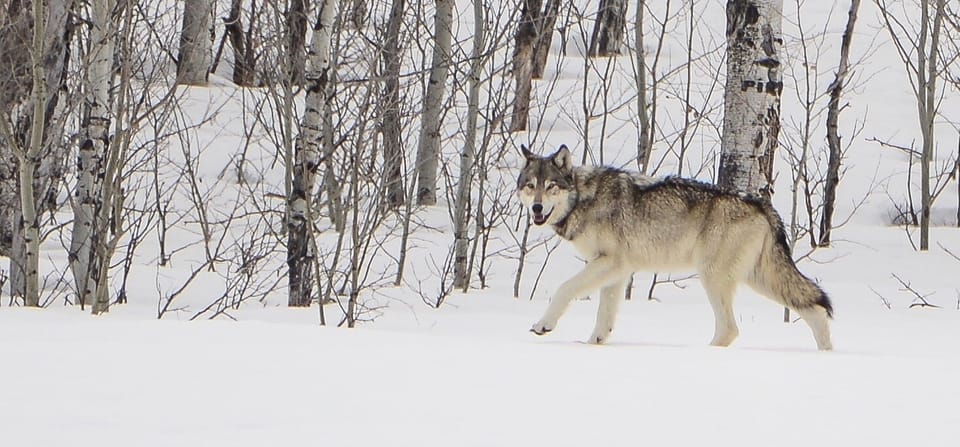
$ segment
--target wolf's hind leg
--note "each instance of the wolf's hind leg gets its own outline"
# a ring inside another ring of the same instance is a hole
[[[612,332],[615,322],[619,306],[623,299],[623,295],[626,285],[626,281],[620,280],[612,284],[601,289],[595,328],[587,342],[597,344],[603,344]]]
[[[559,319],[565,312],[571,301],[577,297],[583,296],[600,287],[624,275],[619,264],[605,255],[587,263],[584,269],[566,281],[558,288],[542,318],[531,327],[531,332],[542,335],[552,331],[556,326]]]
[[[826,311],[823,307],[817,306],[809,307],[795,310],[811,329],[817,344],[818,349],[824,351],[828,351],[832,350],[832,345],[828,320]]]
[[[701,280],[714,313],[715,319],[715,333],[710,345],[725,347],[730,345],[740,334],[734,316],[732,304],[737,283],[731,278],[726,278],[715,273],[701,272]]]

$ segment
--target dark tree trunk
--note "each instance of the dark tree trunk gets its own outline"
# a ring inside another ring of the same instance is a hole
[[[543,15],[539,17],[537,29],[537,39],[534,50],[532,73],[532,79],[542,79],[552,42],[552,38],[561,0],[547,0]]]
[[[852,0],[844,33],[841,42],[841,53],[840,62],[836,76],[830,88],[830,98],[826,123],[829,152],[827,171],[824,188],[823,211],[821,216],[819,246],[826,247],[830,245],[837,190],[842,156],[841,142],[838,129],[839,125],[840,101],[843,89],[849,69],[849,51],[860,2],[860,0]]]
[[[305,6],[305,0],[291,0],[289,8],[286,16],[287,48],[288,64],[287,69],[289,74],[288,79],[292,85],[304,85],[305,56],[305,45],[307,21]]]
[[[522,131],[527,130],[532,86],[532,78],[534,47],[537,40],[537,25],[541,3],[540,0],[523,0],[523,9],[515,40],[515,49],[513,57],[513,72],[516,85],[514,103],[510,127],[511,131]]]
[[[252,59],[249,54],[246,44],[246,37],[242,22],[242,0],[232,0],[228,17],[225,18],[225,29],[233,49],[234,55],[233,82],[239,86],[253,86],[255,79],[255,73],[254,68],[250,63]]]
[[[627,7],[626,0],[600,0],[597,18],[592,35],[588,55],[593,56],[608,56],[620,54],[624,39]]]
[[[405,202],[404,185],[402,177],[403,154],[401,128],[399,78],[401,61],[400,46],[400,30],[403,20],[405,0],[393,0],[382,49],[385,84],[381,105],[382,115],[381,129],[383,137],[383,148],[387,205],[391,208],[397,208]]]

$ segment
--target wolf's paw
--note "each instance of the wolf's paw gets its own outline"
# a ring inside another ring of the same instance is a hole
[[[591,335],[587,342],[591,344],[600,345],[604,344],[607,340],[612,332],[612,328],[607,330],[599,330],[601,331],[595,330]]]
[[[547,334],[553,330],[553,325],[549,325],[545,322],[541,321],[536,323],[531,327],[530,331],[540,336]]]

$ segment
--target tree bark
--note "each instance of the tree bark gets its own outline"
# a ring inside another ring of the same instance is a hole
[[[723,126],[718,184],[722,187],[768,198],[773,194],[773,165],[780,129],[780,101],[783,88],[780,57],[783,41],[781,36],[782,0],[727,0],[727,77],[725,90]]]
[[[74,218],[69,257],[79,304],[83,306],[97,301],[98,289],[105,283],[100,276],[103,250],[101,246],[108,237],[105,222],[98,218],[105,204],[103,198],[103,182],[106,176],[105,163],[110,142],[109,132],[112,115],[110,104],[114,54],[114,32],[116,28],[111,18],[115,2],[111,0],[93,0],[92,5],[92,16],[88,19],[91,26],[88,58],[86,62],[84,107],[83,138],[79,146],[76,171],[77,179],[73,202]],[[94,310],[106,311],[106,303]]]
[[[7,74],[0,82],[0,139],[0,177],[5,200],[0,206],[0,221],[5,220],[9,223],[11,296],[24,297],[26,305],[39,306],[38,278],[40,221],[42,212],[55,206],[67,151],[62,139],[64,116],[67,63],[67,23],[73,0],[51,0],[46,2],[19,1],[0,11],[0,26],[8,27],[8,32],[0,33],[3,45],[0,51],[0,71]]]
[[[461,155],[457,195],[454,217],[454,287],[465,291],[469,288],[470,277],[468,251],[470,241],[468,235],[469,213],[468,213],[476,152],[477,124],[479,112],[480,80],[482,69],[482,55],[485,44],[485,31],[482,18],[484,12],[481,0],[473,0],[475,20],[474,37],[470,68],[468,76],[467,119],[465,142]]]
[[[228,16],[224,19],[225,23],[225,30],[232,46],[234,55],[233,82],[239,86],[253,86],[255,79],[255,67],[251,64],[252,58],[245,42],[246,38],[242,23],[242,0],[232,0]]]
[[[647,95],[648,90],[647,83],[647,72],[643,34],[644,30],[644,18],[645,0],[638,0],[635,15],[636,76],[635,80],[637,85],[637,109],[640,131],[637,146],[637,158],[638,170],[645,175],[648,168],[653,142]]]
[[[448,73],[451,62],[451,43],[454,0],[436,0],[437,7],[434,21],[435,29],[435,43],[432,64],[426,94],[416,165],[418,174],[417,203],[426,206],[435,205],[437,201],[437,173],[439,161],[440,135],[442,126],[443,102]]]
[[[551,45],[560,3],[560,0],[547,0],[543,14],[539,17],[537,29],[537,39],[534,50],[532,73],[532,79],[541,79],[543,76]]]
[[[180,39],[177,76],[177,83],[189,85],[206,85],[212,60],[213,32],[213,8],[214,2],[210,0],[185,0],[182,28]]]
[[[930,177],[930,167],[935,147],[934,125],[937,112],[937,93],[936,82],[939,75],[939,47],[940,33],[945,12],[945,6],[946,0],[933,0],[935,3],[931,25],[930,0],[921,0],[922,15],[919,42],[919,50],[917,54],[918,92],[918,107],[923,142],[921,157],[921,207],[920,230],[920,250],[925,251],[929,249],[929,235],[930,211],[932,204]],[[925,43],[929,37],[929,54]]]
[[[383,149],[386,186],[386,203],[392,209],[401,206],[405,202],[404,187],[402,176],[403,153],[401,133],[399,78],[401,61],[400,46],[400,29],[403,22],[405,0],[392,0],[392,5],[382,49],[385,84],[381,106],[382,114],[381,129],[383,137]]]
[[[288,263],[289,306],[302,307],[309,306],[312,300],[314,280],[312,276],[315,260],[311,203],[317,170],[321,162],[322,127],[326,103],[325,92],[331,69],[330,44],[336,5],[336,0],[324,0],[320,6],[319,16],[314,29],[308,54],[305,75],[307,90],[300,134],[296,142],[291,191],[287,201]]]
[[[608,56],[620,54],[623,42],[625,30],[627,9],[626,0],[600,0],[597,17],[592,35],[588,52],[589,56]]]
[[[523,8],[515,39],[515,49],[513,57],[513,70],[516,87],[510,128],[511,132],[527,130],[531,95],[534,46],[537,39],[537,21],[541,4],[540,0],[523,0]]]
[[[286,16],[287,45],[288,67],[288,79],[292,85],[304,85],[305,78],[305,45],[307,21],[305,0],[291,0]]]
[[[820,237],[818,243],[819,247],[829,247],[831,242],[831,231],[833,227],[833,217],[836,203],[836,193],[839,182],[839,177],[842,154],[841,142],[838,130],[838,123],[840,111],[840,100],[849,70],[849,53],[854,29],[861,0],[851,0],[847,23],[841,41],[841,51],[839,67],[834,80],[829,89],[830,95],[826,124],[829,153],[827,170],[824,188],[823,211],[820,224]]]

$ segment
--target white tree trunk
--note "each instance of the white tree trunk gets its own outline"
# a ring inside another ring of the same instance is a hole
[[[198,85],[206,85],[208,78],[209,69],[212,64],[213,34],[213,0],[185,0],[182,29],[181,33],[177,77],[177,84]]]
[[[309,306],[312,298],[313,284],[312,273],[316,255],[313,250],[311,201],[313,194],[316,174],[321,161],[322,125],[326,102],[324,96],[331,66],[330,45],[336,6],[336,0],[325,0],[321,3],[319,18],[315,26],[307,56],[305,77],[307,86],[304,112],[301,123],[301,132],[296,142],[292,177],[293,181],[287,205],[289,291],[288,306]]]
[[[468,76],[467,121],[465,141],[461,155],[457,199],[455,206],[454,227],[455,244],[454,249],[454,287],[465,290],[469,287],[470,272],[468,267],[470,263],[467,255],[469,246],[468,227],[468,205],[471,198],[471,189],[476,151],[477,125],[479,112],[480,82],[483,60],[482,55],[485,45],[485,33],[483,19],[483,9],[482,0],[473,0],[475,19],[474,40],[471,58],[470,70]]]
[[[46,31],[46,22],[43,9],[43,2],[34,0],[33,7],[34,20],[32,69],[33,79],[32,101],[34,106],[29,147],[23,148],[19,152],[20,201],[23,219],[24,245],[25,249],[23,266],[24,288],[24,301],[27,306],[39,306],[39,222],[34,190],[35,170],[42,147],[45,122],[46,75],[43,63],[44,46],[44,38]]]
[[[437,201],[437,173],[439,161],[440,138],[442,124],[443,102],[447,77],[451,61],[451,28],[453,21],[454,0],[437,0],[435,20],[435,43],[429,80],[427,88],[417,156],[418,185],[417,190],[417,204],[422,205],[435,205]]]
[[[93,0],[92,11],[89,50],[84,77],[85,94],[84,103],[86,116],[84,122],[84,137],[80,144],[76,170],[77,180],[73,201],[74,217],[70,254],[71,267],[79,303],[83,305],[96,302],[97,292],[104,278],[100,278],[100,264],[105,261],[99,256],[103,251],[98,247],[108,239],[106,225],[97,217],[105,204],[102,196],[107,152],[110,142],[109,133],[112,114],[110,106],[110,88],[112,84],[115,27],[111,18],[115,2],[111,0]]]
[[[723,127],[718,184],[726,188],[768,197],[772,194],[772,169],[780,128],[780,100],[783,87],[780,56],[783,42],[781,32],[782,0],[727,0],[727,77],[725,90]]]
[[[920,250],[925,251],[929,249],[929,231],[930,211],[932,204],[930,177],[930,165],[934,155],[935,143],[934,125],[938,109],[938,98],[936,82],[939,75],[940,61],[939,54],[940,34],[945,13],[945,0],[932,0],[934,8],[931,12],[931,0],[921,0],[921,27],[917,57],[918,88],[917,95],[922,140],[921,169],[921,189]]]

